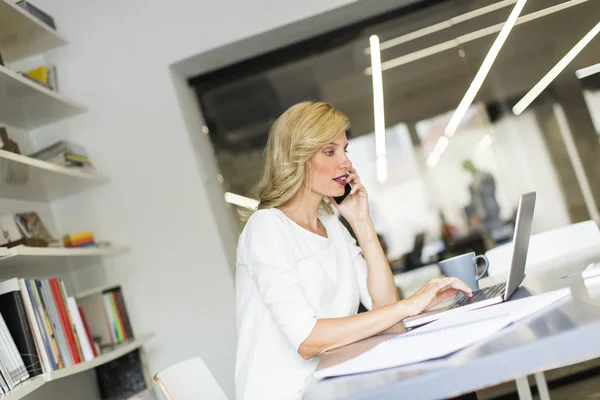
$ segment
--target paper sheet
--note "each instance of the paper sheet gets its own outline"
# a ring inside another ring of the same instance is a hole
[[[388,339],[362,354],[356,357],[333,366],[315,371],[314,376],[318,379],[328,377],[360,373],[400,366],[437,358],[445,356],[489,337],[513,322],[540,311],[569,294],[568,288],[558,291],[507,302],[481,309],[452,314],[432,323],[410,331],[404,334]]]

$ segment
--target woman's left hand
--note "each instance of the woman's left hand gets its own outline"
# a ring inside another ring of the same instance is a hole
[[[367,191],[361,183],[359,176],[354,168],[350,168],[349,173],[348,181],[352,188],[350,194],[344,199],[342,203],[338,205],[335,201],[333,197],[329,197],[331,202],[340,212],[343,217],[350,223],[364,221],[368,220],[370,217],[369,213],[368,196]]]

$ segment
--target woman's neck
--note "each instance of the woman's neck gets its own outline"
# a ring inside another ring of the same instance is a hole
[[[278,208],[282,211],[291,219],[298,224],[316,233],[319,233],[319,222],[318,224],[319,209],[322,198],[322,196],[312,192],[302,190],[284,205]]]

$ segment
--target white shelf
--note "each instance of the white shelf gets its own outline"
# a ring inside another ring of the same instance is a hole
[[[52,381],[69,376],[95,368],[101,365],[105,364],[141,347],[147,342],[154,337],[154,334],[148,334],[129,342],[116,346],[114,350],[103,354],[90,361],[77,364],[71,367],[65,368],[40,375],[33,378],[29,379],[15,387],[10,394],[0,395],[0,399],[15,400],[23,398],[42,386],[47,382]]]
[[[0,399],[16,400],[23,398],[42,386],[46,382],[42,374],[18,384],[9,394],[0,395]]]
[[[28,247],[22,245],[7,249],[7,255],[0,257],[0,276],[7,276],[33,277],[48,276],[53,276],[71,271],[96,262],[102,257],[112,256],[128,252],[130,248],[123,246],[119,246],[88,248],[63,248],[41,247]]]
[[[6,0],[0,0],[0,50],[6,62],[10,62],[36,54],[67,44],[67,40],[50,27],[36,18],[20,7]]]
[[[99,294],[106,290],[114,288],[120,286],[119,284],[109,284],[105,285],[92,288],[88,290],[78,293],[73,297],[76,299],[80,299],[93,295]]]
[[[4,177],[0,182],[0,192],[2,197],[7,198],[38,201],[50,201],[81,192],[91,187],[108,182],[107,178],[93,171],[64,167],[22,155],[0,150],[0,177]]]
[[[100,355],[91,361],[80,363],[71,367],[61,369],[44,374],[44,379],[47,381],[51,381],[89,370],[114,360],[126,354],[143,346],[148,341],[153,338],[154,334],[148,334],[130,342],[119,345],[113,350],[107,353]]]
[[[26,129],[32,129],[67,118],[86,111],[86,107],[36,83],[3,66],[0,66],[0,121],[13,126]]]

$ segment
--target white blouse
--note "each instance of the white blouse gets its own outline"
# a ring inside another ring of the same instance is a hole
[[[335,216],[323,214],[319,218],[326,229],[328,238],[313,233],[299,226],[278,209],[264,209],[254,213],[247,223],[239,239],[237,251],[236,276],[236,293],[238,344],[236,362],[236,398],[240,400],[295,399],[300,398],[319,361],[319,356],[306,361],[296,352],[315,326],[317,319],[351,316],[357,313],[360,300],[367,309],[371,309],[372,301],[367,288],[367,266],[360,249],[348,231]]]

